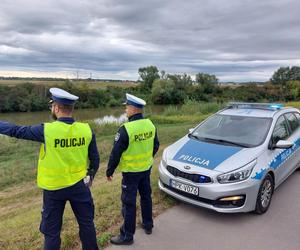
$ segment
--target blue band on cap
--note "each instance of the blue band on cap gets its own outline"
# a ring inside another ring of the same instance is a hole
[[[138,104],[132,101],[128,100],[126,102],[127,105],[131,105],[141,109],[145,106],[144,105]]]
[[[53,101],[54,101],[61,104],[66,105],[72,105],[76,102],[74,100],[64,99],[66,98],[61,98],[53,96],[52,97]]]

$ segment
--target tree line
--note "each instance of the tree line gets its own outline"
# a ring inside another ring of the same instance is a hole
[[[40,85],[29,83],[26,83],[13,86],[8,86],[0,85],[0,112],[18,112],[41,111],[49,109],[49,103],[51,96],[49,92],[50,85]],[[125,89],[118,87],[110,87],[106,89],[90,89],[87,84],[77,85],[69,81],[65,81],[63,85],[56,86],[54,85],[50,87],[60,87],[80,97],[74,108],[96,108],[109,106],[110,107],[121,105],[124,100],[125,91],[133,91],[131,88]]]
[[[263,84],[257,83],[240,84],[235,86],[220,85],[217,77],[213,74],[201,73],[196,74],[194,81],[192,77],[186,74],[167,74],[163,71],[161,71],[155,66],[149,66],[139,69],[139,74],[142,81],[142,89],[146,90],[151,92],[150,99],[154,104],[179,104],[184,103],[186,99],[190,99],[194,100],[207,102],[211,101],[218,102],[236,101],[257,102],[265,102],[286,101],[299,100],[300,96],[300,67],[295,66],[291,67],[282,67],[275,71],[270,80]]]
[[[124,101],[125,92],[128,92],[139,96],[144,99],[149,103],[158,104],[182,104],[188,100],[192,100],[202,102],[221,102],[234,101],[257,102],[296,101],[300,99],[300,67],[282,67],[275,71],[270,80],[263,84],[249,83],[232,86],[220,85],[217,77],[213,74],[201,73],[196,74],[194,81],[191,76],[187,74],[169,74],[164,71],[160,71],[156,66],[139,67],[140,84],[134,87],[120,88],[122,87],[109,87],[105,89],[90,89],[88,84],[82,84],[78,85],[68,80],[65,81],[63,85],[58,86],[80,97],[79,101],[76,104],[76,108],[94,108],[120,106]],[[17,112],[40,111],[48,109],[49,99],[50,101],[49,85],[40,85],[29,83],[25,83],[14,86],[8,86],[0,85],[0,112]]]

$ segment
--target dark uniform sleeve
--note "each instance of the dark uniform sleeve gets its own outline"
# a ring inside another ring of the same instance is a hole
[[[127,132],[124,126],[121,126],[118,131],[115,137],[114,144],[113,148],[110,155],[108,166],[106,173],[106,175],[107,177],[112,176],[119,163],[123,152],[127,150],[129,144],[129,140]]]
[[[17,125],[7,122],[0,121],[0,134],[2,134],[20,139],[30,140],[39,142],[44,143],[44,126],[43,124],[30,126],[21,126]]]
[[[160,145],[159,142],[157,132],[157,128],[156,131],[154,141],[153,156],[154,157],[158,150]]]
[[[89,145],[88,152],[88,157],[90,162],[89,165],[88,172],[87,174],[94,178],[95,175],[98,170],[100,162],[100,158],[99,153],[97,146],[96,139],[94,132],[92,134],[92,139]]]

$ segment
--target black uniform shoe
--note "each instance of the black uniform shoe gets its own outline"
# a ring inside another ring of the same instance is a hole
[[[134,240],[133,242],[133,238],[132,240],[126,240],[121,237],[121,235],[117,235],[117,236],[112,237],[110,241],[112,244],[119,245],[129,245],[133,244]]]
[[[152,234],[152,228],[148,229],[144,228],[145,233],[149,235]]]

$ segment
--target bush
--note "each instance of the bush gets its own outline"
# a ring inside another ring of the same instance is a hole
[[[151,99],[154,104],[179,104],[183,103],[186,96],[184,91],[175,88],[175,83],[171,80],[163,80],[159,79],[154,81],[153,86],[151,93]]]

